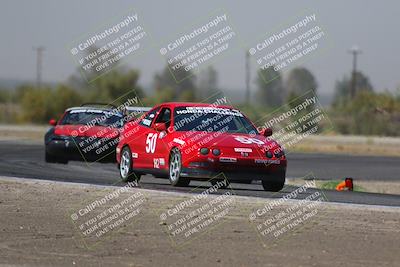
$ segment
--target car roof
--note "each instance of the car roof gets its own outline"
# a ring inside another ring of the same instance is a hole
[[[234,109],[234,107],[227,105],[217,105],[209,103],[203,103],[185,102],[167,102],[159,105],[157,106],[164,106],[166,105],[172,107],[191,107],[195,106],[200,107],[208,107],[212,106],[216,108],[221,108]]]

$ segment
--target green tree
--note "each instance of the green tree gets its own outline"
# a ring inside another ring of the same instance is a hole
[[[294,69],[290,71],[287,79],[285,84],[286,94],[287,99],[289,96],[292,98],[295,96],[299,96],[304,94],[305,93],[310,90],[316,92],[317,88],[317,84],[316,80],[311,72],[307,69],[303,67],[299,67]]]
[[[170,64],[166,66],[162,72],[155,75],[154,80],[156,94],[163,95],[160,91],[172,89],[173,94],[172,98],[173,100],[188,101],[193,101],[196,97],[196,78],[194,74],[190,71],[185,71],[183,66],[173,71],[173,65]]]
[[[174,89],[170,87],[165,87],[161,90],[156,90],[153,96],[152,97],[148,97],[145,102],[147,106],[148,105],[153,106],[160,103],[165,102],[169,102],[174,101]]]
[[[29,88],[25,86],[23,91],[21,91],[20,105],[23,112],[20,115],[20,120],[24,122],[44,123],[54,116],[54,112],[52,102],[54,101],[52,89],[50,88],[42,88],[38,89],[33,87]]]
[[[142,90],[138,85],[138,81],[140,74],[138,70],[125,68],[127,67],[118,66],[119,60],[118,60],[99,72],[92,68],[84,72],[80,67],[78,74],[71,75],[66,83],[73,88],[80,91],[83,98],[81,102],[103,102],[107,103],[120,104],[124,102],[129,98],[134,97],[134,91],[136,96],[141,97],[145,96]],[[99,62],[105,62],[99,58],[110,52],[109,50],[104,50],[92,58],[92,61],[98,59]],[[98,47],[92,46],[86,49],[86,56],[96,53]],[[88,84],[87,80],[92,81]],[[85,77],[82,76],[83,73]]]
[[[125,71],[114,69],[108,73],[98,78],[91,83],[87,100],[97,102],[105,102],[107,103],[114,102],[114,104],[121,104],[129,98],[134,97],[133,93],[138,97],[143,97],[144,95],[142,90],[137,84],[139,77],[139,72],[133,69]]]
[[[214,101],[214,95],[218,94],[218,74],[214,67],[213,66],[209,66],[201,71],[200,70],[198,81],[198,96],[202,99],[206,99],[210,101]],[[213,99],[208,99],[208,98],[212,98]]]
[[[49,107],[51,108],[53,116],[57,118],[60,117],[67,108],[74,106],[78,106],[82,104],[82,98],[80,94],[74,89],[64,84],[59,84],[56,88],[52,93],[53,99]]]
[[[12,95],[10,91],[6,89],[0,89],[0,103],[6,103],[11,101],[11,99]]]
[[[271,67],[264,69],[260,69],[258,72],[258,76],[256,80],[256,85],[257,83],[258,90],[256,94],[257,100],[258,103],[264,106],[274,107],[282,105],[284,97],[284,90],[281,75],[279,71],[275,71],[273,67]]]
[[[39,123],[46,123],[51,118],[59,118],[66,109],[72,106],[80,105],[82,101],[80,94],[75,90],[64,84],[59,84],[55,89],[46,87],[42,88],[36,88],[33,86],[26,85],[17,89],[19,96],[19,103],[21,110],[18,120],[22,122]]]
[[[335,86],[335,90],[333,104],[335,106],[340,106],[344,104],[349,100],[350,100],[350,92],[352,81],[351,77],[345,76],[340,80],[336,82]],[[366,76],[361,72],[357,72],[356,75],[356,81],[355,92],[356,94],[363,91],[372,92],[373,88],[370,82],[368,77]]]

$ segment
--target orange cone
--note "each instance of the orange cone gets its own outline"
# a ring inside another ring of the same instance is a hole
[[[336,188],[337,191],[342,191],[346,190],[353,191],[353,179],[351,178],[345,178],[345,181],[342,182],[337,185]]]
[[[343,182],[339,183],[336,187],[337,192],[338,191],[342,191],[345,190],[346,186],[346,184],[344,180]]]

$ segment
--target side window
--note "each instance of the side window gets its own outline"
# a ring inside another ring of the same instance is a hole
[[[167,128],[170,126],[171,122],[171,112],[169,108],[163,108],[157,118],[155,122],[157,123],[161,123],[161,122],[165,123]]]
[[[152,122],[154,119],[157,113],[160,108],[157,108],[151,111],[146,115],[145,116],[139,123],[141,125],[146,127],[150,127]]]

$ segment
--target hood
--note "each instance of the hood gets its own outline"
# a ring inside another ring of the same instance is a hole
[[[117,128],[108,127],[102,126],[92,126],[90,127],[86,125],[57,125],[55,128],[54,132],[57,136],[58,135],[77,137],[92,137],[90,136],[101,138],[115,138],[119,136],[119,132]]]
[[[244,152],[249,151],[250,148],[253,151],[260,150],[264,151],[269,150],[273,150],[279,147],[278,143],[270,138],[260,135],[255,135],[236,133],[225,133],[213,132],[209,133],[203,132],[195,132],[189,136],[188,132],[183,134],[178,138],[186,143],[185,144],[189,146],[195,144],[199,147],[215,148],[219,148],[223,152]],[[240,151],[243,149],[244,147],[244,151]]]

